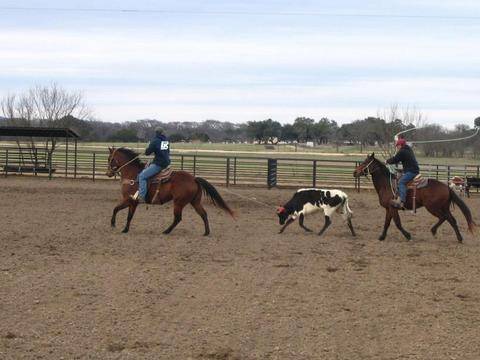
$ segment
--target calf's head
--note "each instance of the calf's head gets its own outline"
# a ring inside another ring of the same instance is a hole
[[[289,217],[290,215],[290,211],[285,208],[286,207],[281,206],[277,208],[277,214],[279,218],[279,221],[280,225],[283,225]]]

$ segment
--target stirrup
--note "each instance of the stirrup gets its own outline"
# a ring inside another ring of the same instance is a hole
[[[390,201],[390,205],[395,208],[398,209],[403,209],[404,207],[404,203],[399,199],[393,199]]]
[[[134,193],[136,194],[131,195],[130,198],[137,201],[139,198],[139,192],[138,190]]]

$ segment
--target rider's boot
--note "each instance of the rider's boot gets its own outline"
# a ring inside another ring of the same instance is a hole
[[[132,199],[136,201],[140,204],[141,203],[146,203],[145,199],[144,198],[140,196],[138,189],[134,194],[130,196],[131,198]]]
[[[390,205],[391,203],[391,206],[395,208],[400,209],[404,208],[404,205],[400,198],[399,197],[395,199],[392,199]]]

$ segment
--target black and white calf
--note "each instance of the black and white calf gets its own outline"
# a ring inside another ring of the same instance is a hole
[[[347,221],[348,226],[353,236],[356,236],[351,222],[352,212],[348,204],[348,195],[342,191],[338,190],[329,190],[313,188],[307,189],[299,189],[285,205],[277,209],[277,214],[279,218],[280,225],[283,225],[280,231],[281,234],[288,225],[292,223],[298,216],[299,220],[299,225],[310,233],[312,231],[303,224],[306,215],[319,211],[323,209],[325,216],[325,223],[318,235],[322,235],[331,223],[330,218],[334,212],[341,213],[343,218]]]

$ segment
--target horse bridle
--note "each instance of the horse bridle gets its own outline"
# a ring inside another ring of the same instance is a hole
[[[113,167],[112,164],[113,159],[118,164],[117,160],[113,158],[116,152],[119,149],[115,149],[111,155],[111,158],[108,165],[109,165],[109,169],[111,170],[113,174],[119,173],[123,167],[124,168],[127,165],[131,163],[140,157],[140,155],[138,155],[132,159],[128,161],[124,164],[120,166],[116,165],[118,166]]]
[[[371,160],[367,165],[363,167],[362,172],[365,176],[371,175],[371,174],[379,169],[379,167],[377,167],[371,171],[369,167],[373,162],[375,159],[375,158]],[[367,170],[367,173],[365,173],[365,170]]]

